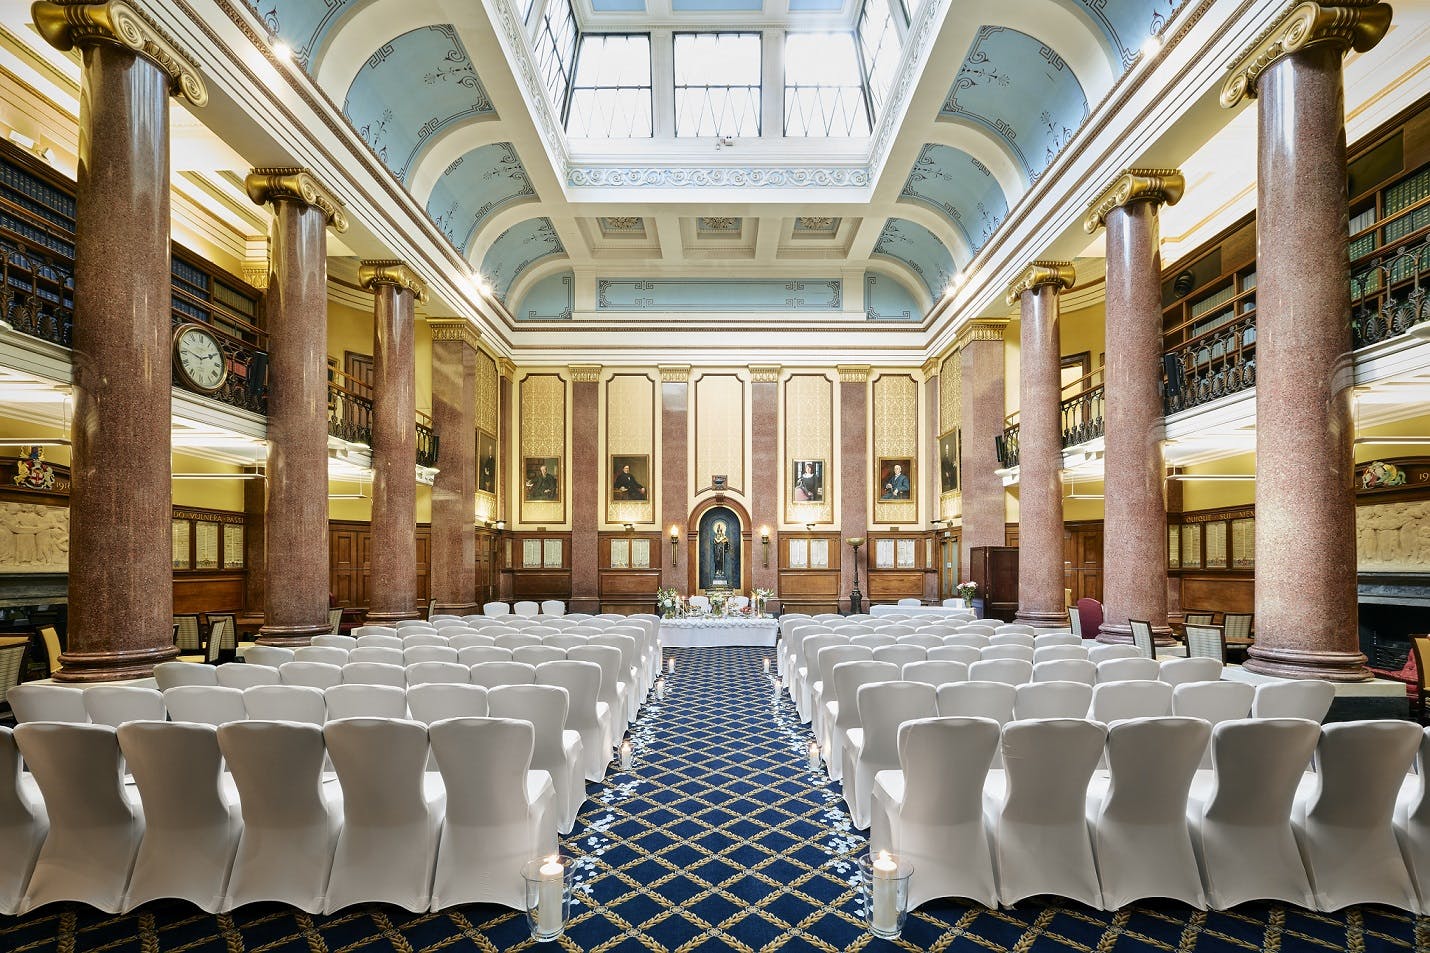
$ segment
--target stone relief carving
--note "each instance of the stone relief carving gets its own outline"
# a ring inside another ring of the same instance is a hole
[[[1430,572],[1430,500],[1357,506],[1358,569],[1362,572]]]
[[[68,509],[64,507],[12,502],[0,502],[0,573],[67,572],[69,542]]]

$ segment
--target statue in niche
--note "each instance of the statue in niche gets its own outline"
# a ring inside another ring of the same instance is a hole
[[[711,544],[711,548],[713,572],[713,584],[717,586],[728,586],[728,579],[726,573],[730,550],[730,541],[727,534],[725,521],[719,521],[714,524],[714,534]]]

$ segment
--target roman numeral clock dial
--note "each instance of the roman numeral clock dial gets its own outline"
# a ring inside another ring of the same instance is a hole
[[[180,380],[187,388],[201,393],[210,394],[220,389],[226,381],[228,371],[220,343],[215,335],[206,327],[196,324],[184,324],[175,330],[173,348],[175,369]]]

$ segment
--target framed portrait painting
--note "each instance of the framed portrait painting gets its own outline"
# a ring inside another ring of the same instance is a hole
[[[913,492],[913,476],[912,459],[908,457],[881,457],[878,461],[878,482],[879,494],[878,499],[884,501],[906,501],[914,499]]]
[[[497,478],[496,442],[494,437],[480,430],[477,433],[477,458],[478,464],[477,489],[482,492],[495,494],[496,490]]]
[[[523,500],[529,502],[557,502],[561,500],[561,487],[559,469],[559,457],[526,457],[523,464]]]
[[[959,430],[952,430],[940,438],[940,493],[944,494],[954,492],[959,489]]]
[[[792,476],[792,485],[791,500],[795,503],[822,503],[825,499],[825,460],[795,460],[791,462]]]
[[[609,485],[610,502],[645,502],[650,500],[650,457],[646,455],[613,455],[610,458],[611,481]]]

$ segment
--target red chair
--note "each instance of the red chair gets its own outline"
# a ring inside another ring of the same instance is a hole
[[[1370,671],[1380,678],[1406,683],[1406,691],[1411,710],[1417,712],[1421,721],[1424,721],[1424,706],[1420,691],[1420,678],[1415,649],[1412,647],[1403,666],[1398,670],[1393,670],[1370,667]]]
[[[1097,600],[1085,597],[1077,600],[1076,609],[1080,618],[1083,635],[1084,639],[1093,639],[1097,637],[1104,619],[1103,605]]]

